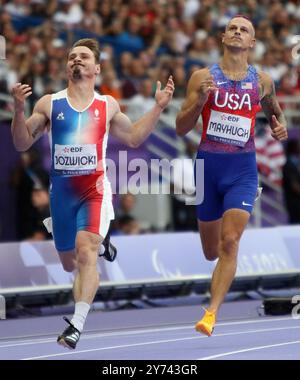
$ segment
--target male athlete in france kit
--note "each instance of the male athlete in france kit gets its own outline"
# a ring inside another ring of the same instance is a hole
[[[249,50],[255,45],[255,32],[251,21],[246,16],[236,15],[228,24],[222,38],[224,53],[220,63],[194,72],[188,83],[187,97],[176,119],[176,129],[178,134],[183,136],[195,127],[201,113],[203,121],[203,130],[197,158],[204,160],[204,172],[202,178],[204,182],[204,201],[196,207],[199,229],[204,255],[209,261],[219,258],[212,277],[210,304],[203,317],[195,326],[196,330],[210,336],[215,326],[217,312],[235,276],[239,242],[242,234],[249,220],[257,193],[258,181],[254,140],[255,116],[261,106],[271,126],[273,138],[284,141],[287,137],[286,122],[275,95],[274,83],[269,75],[256,69],[248,63]],[[199,175],[195,175],[196,186]]]
[[[171,76],[163,91],[158,81],[155,96],[156,104],[150,111],[133,124],[125,114],[121,112],[118,102],[110,96],[100,95],[94,91],[96,77],[100,72],[100,49],[97,41],[92,39],[84,39],[76,42],[69,52],[67,64],[68,88],[57,93],[43,96],[35,105],[32,115],[26,120],[24,114],[24,101],[32,92],[30,86],[19,83],[15,85],[12,91],[15,103],[15,112],[12,124],[12,136],[17,151],[25,151],[47,130],[49,134],[52,161],[51,172],[50,201],[54,242],[64,269],[69,272],[77,270],[73,288],[75,303],[75,311],[72,320],[65,319],[69,325],[58,338],[58,343],[69,348],[75,348],[83,328],[85,320],[99,285],[99,276],[96,266],[99,248],[107,233],[110,222],[114,217],[111,187],[106,175],[106,149],[109,132],[130,147],[136,147],[146,140],[155,127],[164,108],[170,103],[174,90],[174,84]]]

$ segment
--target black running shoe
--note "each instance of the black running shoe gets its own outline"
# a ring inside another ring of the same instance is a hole
[[[104,252],[99,254],[100,258],[101,257],[103,256],[107,261],[113,262],[116,258],[117,254],[117,250],[115,246],[110,242],[110,237],[108,233],[102,244],[104,248]]]
[[[69,320],[68,318],[64,317],[63,318],[69,325],[64,331],[61,335],[58,336],[57,340],[58,344],[59,344],[71,349],[75,349],[78,342],[81,334],[79,330],[77,330]]]

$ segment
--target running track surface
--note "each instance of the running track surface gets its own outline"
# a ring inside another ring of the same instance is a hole
[[[240,301],[223,304],[213,336],[209,338],[198,333],[194,329],[194,324],[202,315],[202,310],[200,306],[180,306],[114,311],[96,311],[90,313],[83,333],[76,350],[71,351],[56,344],[56,336],[63,331],[66,326],[60,315],[5,320],[0,322],[0,359],[45,360],[137,360],[142,359],[147,360],[200,360],[279,359],[300,360],[300,325],[299,320],[292,319],[290,315],[277,317],[258,316],[257,309],[261,301]]]

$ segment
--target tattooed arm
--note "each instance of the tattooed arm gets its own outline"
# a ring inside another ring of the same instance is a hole
[[[49,119],[51,99],[51,95],[45,95],[37,102],[30,117],[26,120],[24,113],[25,104],[25,100],[31,93],[31,89],[29,86],[18,83],[12,90],[12,94],[14,98],[14,115],[11,126],[11,130],[14,144],[17,151],[25,151],[29,149],[33,143],[39,139],[46,129]]]
[[[261,105],[263,110],[270,125],[272,130],[272,136],[277,140],[281,141],[286,140],[288,136],[287,131],[287,125],[285,117],[281,109],[276,96],[274,83],[271,77],[267,73],[259,72],[260,85]]]

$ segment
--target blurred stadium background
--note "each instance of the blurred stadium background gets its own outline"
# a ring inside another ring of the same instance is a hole
[[[48,138],[46,134],[28,153],[17,153],[13,146],[10,131],[10,124],[13,110],[10,89],[17,82],[30,84],[34,91],[27,104],[28,115],[38,98],[47,93],[57,92],[66,86],[65,73],[66,55],[73,42],[79,38],[92,37],[97,38],[101,45],[101,75],[98,79],[96,91],[116,97],[129,117],[135,120],[152,107],[155,84],[158,79],[165,84],[169,74],[173,75],[176,89],[172,103],[164,113],[156,130],[146,143],[137,149],[128,151],[128,158],[144,158],[149,162],[153,158],[193,157],[200,140],[201,124],[184,139],[175,136],[175,118],[185,93],[188,80],[193,71],[218,61],[222,53],[220,36],[231,17],[240,12],[250,17],[256,29],[256,46],[251,55],[251,63],[270,74],[274,80],[279,100],[288,121],[289,141],[283,145],[271,138],[266,119],[259,113],[256,129],[257,159],[263,193],[257,204],[249,226],[262,228],[300,222],[300,1],[262,0],[225,1],[209,0],[48,0],[0,0],[0,34],[6,38],[6,59],[0,60],[0,164],[1,168],[0,205],[0,242],[29,242],[50,239],[40,222],[49,214],[48,184],[49,156]],[[137,195],[125,194],[114,198],[117,220],[112,227],[112,234],[119,236],[161,232],[196,231],[194,208],[184,206],[184,199],[174,195]],[[111,137],[108,146],[108,156],[118,163],[119,151],[128,149]],[[296,163],[291,176],[290,160]]]

